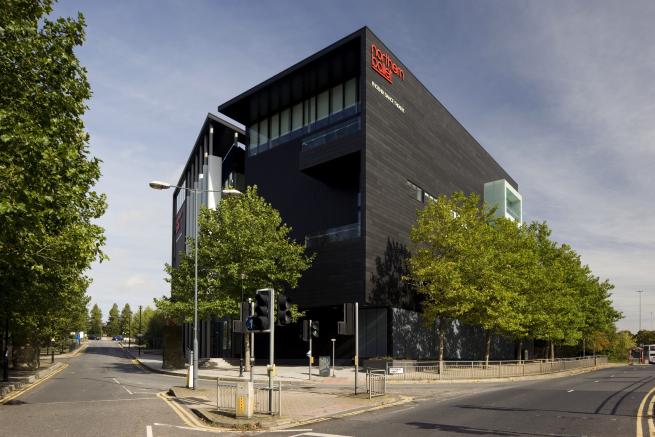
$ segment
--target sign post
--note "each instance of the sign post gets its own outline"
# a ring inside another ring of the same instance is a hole
[[[335,345],[336,339],[334,338],[331,339],[332,345],[332,377],[335,377]]]
[[[358,376],[358,371],[359,365],[358,361],[359,359],[359,336],[358,313],[358,302],[355,302],[355,355],[354,359],[355,369],[355,395],[357,394]]]

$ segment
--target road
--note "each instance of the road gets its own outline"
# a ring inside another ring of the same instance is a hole
[[[148,426],[158,436],[177,436],[183,430],[174,426],[187,426],[179,415],[157,395],[174,385],[183,385],[183,378],[150,373],[135,365],[115,342],[107,341],[91,341],[85,352],[68,360],[68,367],[5,405],[0,405],[0,436],[90,436],[148,436]]]
[[[645,396],[655,385],[655,366],[611,368],[573,376],[533,381],[498,383],[389,386],[392,391],[415,396],[415,401],[405,405],[303,426],[303,430],[273,433],[258,432],[254,435],[285,436],[339,435],[344,436],[503,436],[587,436],[638,437],[636,413]],[[8,404],[0,406],[0,436],[100,436],[191,437],[212,435],[205,430],[191,430],[186,420],[167,402],[156,395],[172,386],[185,384],[183,378],[147,372],[135,365],[113,341],[92,341],[85,352],[68,360],[68,367],[19,396]],[[242,433],[220,433],[224,436],[246,435]],[[200,386],[214,384],[209,381],[200,381]],[[645,425],[642,436],[650,435]]]
[[[492,436],[512,437],[517,436],[590,436],[629,437],[638,436],[636,414],[643,399],[655,385],[655,366],[613,368],[561,378],[511,384],[503,388],[494,387],[475,394],[467,393],[445,399],[435,399],[427,396],[411,404],[311,425],[312,433],[346,436]],[[648,426],[645,419],[641,420],[643,436],[649,436]],[[312,435],[298,431],[297,436]]]

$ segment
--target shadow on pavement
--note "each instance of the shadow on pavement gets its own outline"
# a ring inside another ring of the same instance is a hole
[[[547,436],[552,437],[553,434],[519,432],[489,429],[455,425],[438,424],[422,422],[408,422],[407,424],[421,429],[441,431],[458,434],[475,435],[479,435],[484,436],[488,435],[505,436],[534,436],[545,437]],[[561,434],[558,434],[558,437],[574,437]]]

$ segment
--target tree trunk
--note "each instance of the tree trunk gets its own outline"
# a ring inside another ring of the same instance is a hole
[[[443,368],[444,351],[445,337],[445,330],[447,321],[445,317],[440,317],[439,320],[438,334],[439,338],[439,372],[441,375]]]
[[[522,360],[522,353],[523,339],[521,338],[517,340],[517,346],[518,346],[516,355],[517,359],[517,361],[521,362]]]
[[[490,360],[491,341],[491,337],[492,331],[490,330],[485,330],[485,368],[488,368],[489,358]]]
[[[550,344],[550,360],[553,361],[554,361],[555,357],[555,346],[554,341],[551,341]]]

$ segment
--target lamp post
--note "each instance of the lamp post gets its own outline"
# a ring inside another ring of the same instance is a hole
[[[141,350],[143,345],[142,342],[142,336],[143,338],[142,329],[142,305],[139,305],[139,356],[141,356]]]
[[[198,338],[197,334],[198,328],[198,226],[198,214],[196,214],[196,225],[194,231],[194,310],[193,333],[193,356],[192,361],[193,375],[193,390],[196,390],[198,375]],[[213,190],[204,190],[173,185],[169,183],[161,181],[152,181],[148,184],[152,189],[161,190],[169,189],[172,187],[182,189],[195,194],[195,206],[199,205],[200,193],[220,192],[225,195],[242,194],[241,192],[235,189]]]
[[[642,290],[638,290],[637,293],[639,293],[639,325],[638,332],[642,330],[642,294],[646,291]]]

